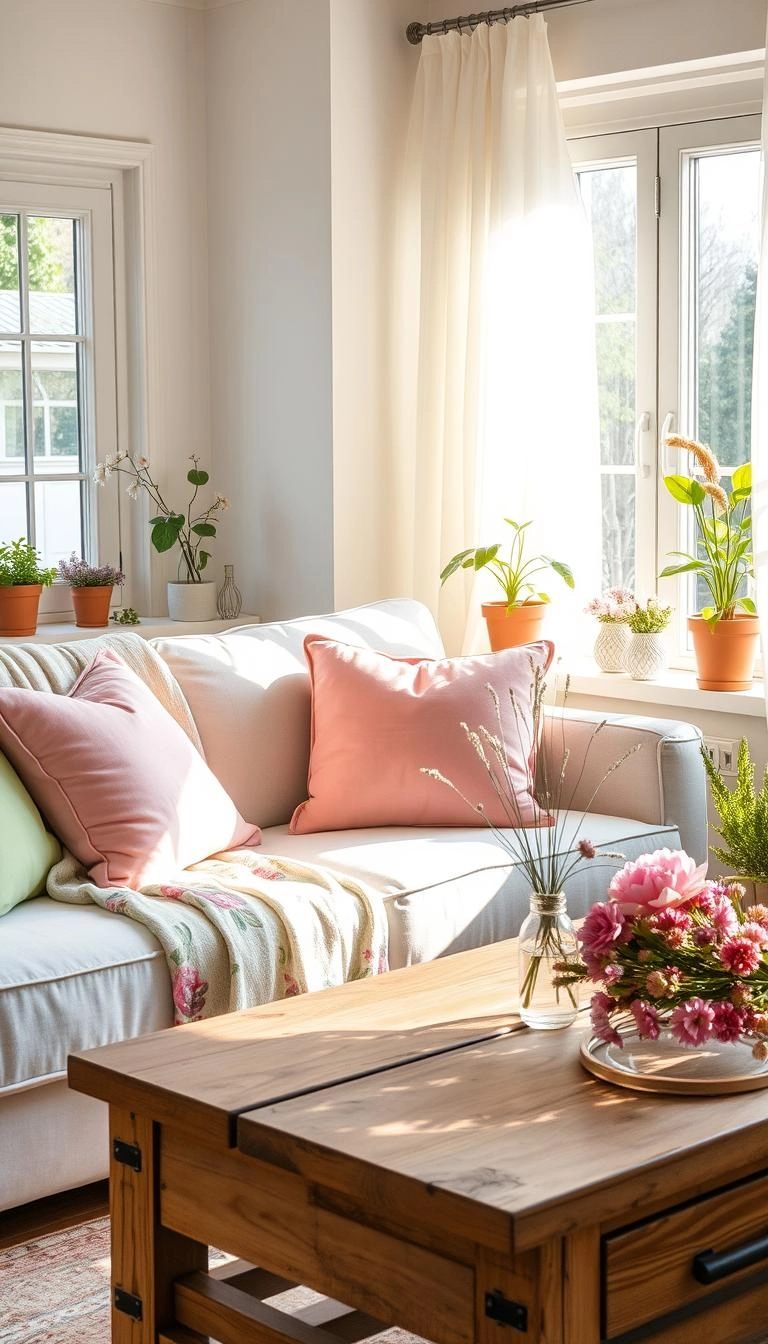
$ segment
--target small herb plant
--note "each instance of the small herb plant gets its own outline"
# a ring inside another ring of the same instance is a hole
[[[648,634],[659,633],[666,629],[669,624],[672,614],[672,607],[662,607],[656,598],[649,598],[645,607],[638,605],[635,610],[627,616],[626,622],[632,632],[636,634]]]
[[[43,566],[38,551],[22,537],[11,542],[0,544],[0,586],[40,585],[50,586],[57,576],[57,569]]]
[[[709,781],[713,802],[721,824],[714,828],[724,841],[723,847],[710,846],[711,851],[734,875],[747,877],[761,881],[768,881],[768,765],[764,770],[759,791],[755,786],[755,764],[751,761],[747,740],[742,737],[737,754],[736,782],[732,791],[725,783],[719,771],[702,746],[702,757]]]
[[[58,576],[71,587],[107,587],[120,586],[125,582],[125,577],[122,571],[108,564],[100,566],[93,566],[72,552],[69,560],[59,561]]]
[[[136,610],[131,607],[118,609],[112,616],[112,621],[120,625],[131,626],[140,624],[140,618]]]
[[[549,568],[556,572],[570,589],[574,588],[574,578],[569,565],[545,555],[525,558],[526,531],[531,525],[530,521],[520,524],[506,517],[504,521],[513,529],[513,536],[508,558],[500,557],[501,543],[466,549],[452,557],[440,574],[441,586],[458,569],[472,569],[477,572],[485,568],[491,573],[504,593],[507,612],[531,599],[546,602],[551,600],[546,593],[538,590],[532,579],[534,575]]]

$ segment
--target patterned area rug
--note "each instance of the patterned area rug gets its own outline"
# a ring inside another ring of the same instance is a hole
[[[108,1344],[110,1336],[110,1268],[109,1219],[101,1218],[0,1251],[0,1344]],[[270,1300],[270,1304],[290,1310],[317,1300],[318,1296],[306,1289],[297,1289]],[[392,1329],[373,1337],[380,1344],[423,1344],[417,1337],[399,1329]],[[210,1264],[221,1264],[232,1258],[212,1250]]]

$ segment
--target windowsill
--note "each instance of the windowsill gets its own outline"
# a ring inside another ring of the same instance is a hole
[[[214,634],[243,625],[258,624],[261,619],[257,616],[242,613],[233,620],[214,619],[210,621],[190,623],[175,621],[168,617],[143,617],[139,625],[123,625],[110,621],[109,626],[90,629],[79,627],[72,623],[39,623],[35,635],[22,637],[0,637],[0,645],[47,644],[91,638],[108,633],[135,633],[146,639],[191,634]]]
[[[603,700],[632,701],[649,705],[668,706],[758,717],[765,717],[766,705],[762,681],[756,680],[750,689],[738,692],[723,692],[705,691],[698,688],[694,672],[669,668],[653,681],[637,681],[625,673],[614,674],[601,672],[591,658],[573,659],[569,665],[564,659],[564,670],[570,677],[569,689],[572,694],[595,697]]]

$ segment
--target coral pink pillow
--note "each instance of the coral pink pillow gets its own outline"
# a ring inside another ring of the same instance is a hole
[[[112,650],[101,650],[66,696],[27,689],[0,689],[0,746],[19,774],[52,829],[88,871],[93,882],[102,887],[123,885],[137,888],[222,850],[260,842],[260,830],[245,821],[182,729],[134,672]]]
[[[509,770],[525,825],[549,824],[531,794],[532,702],[533,667],[546,671],[552,658],[553,645],[547,641],[479,656],[437,660],[393,657],[310,634],[304,644],[312,686],[311,752],[308,782],[309,799],[296,808],[289,829],[297,833],[392,825],[421,826],[469,826],[487,823],[448,786],[421,773],[421,767],[437,768],[474,803],[483,802],[487,817],[500,827],[512,824],[495,795],[483,767],[460,725],[464,721],[473,729],[483,725],[496,734],[495,709],[488,684],[498,693]],[[513,708],[509,691],[514,690],[519,714]]]

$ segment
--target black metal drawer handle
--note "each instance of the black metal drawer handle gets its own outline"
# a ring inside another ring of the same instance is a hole
[[[759,1237],[741,1246],[722,1252],[710,1250],[698,1253],[693,1260],[693,1274],[698,1283],[711,1284],[739,1271],[752,1266],[768,1257],[768,1234]]]

